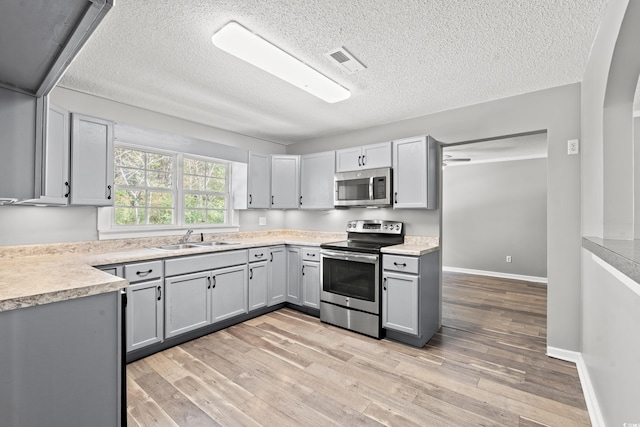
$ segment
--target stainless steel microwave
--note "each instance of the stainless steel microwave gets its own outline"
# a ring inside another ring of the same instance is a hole
[[[392,168],[383,168],[353,171],[338,173],[335,174],[334,183],[334,205],[337,207],[388,207],[392,206]]]

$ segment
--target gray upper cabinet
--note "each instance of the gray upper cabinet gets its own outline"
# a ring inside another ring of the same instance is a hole
[[[249,152],[249,157],[247,177],[247,195],[248,199],[247,204],[247,208],[266,209],[271,207],[271,160],[269,155],[253,152]]]
[[[60,107],[50,104],[48,110],[47,121],[47,130],[42,152],[41,189],[40,201],[45,204],[54,205],[67,205],[69,202],[70,190],[70,181],[69,177],[70,169],[70,116],[68,111]]]
[[[214,323],[241,314],[247,313],[247,266],[247,264],[219,269],[213,271],[210,285],[211,291],[211,321]]]
[[[336,172],[340,172],[351,171],[361,169],[369,169],[387,167],[391,167],[392,163],[391,142],[384,142],[382,143],[372,144],[364,146],[350,148],[336,151]]]
[[[333,209],[334,205],[334,180],[336,157],[335,151],[326,152],[303,155],[300,158],[300,209]]]
[[[296,209],[299,205],[299,198],[300,190],[299,186],[300,176],[300,157],[296,155],[271,155],[271,208],[282,209]]]
[[[287,285],[287,259],[284,245],[270,248],[268,268],[268,306],[278,304],[286,301]]]
[[[393,184],[394,188],[393,201],[394,208],[410,208],[437,209],[438,205],[437,188],[437,180],[439,167],[438,158],[437,142],[428,135],[397,140],[393,141]]]
[[[108,206],[113,205],[115,194],[113,187],[113,157],[114,153],[113,136],[113,122],[73,113],[72,117],[71,138],[71,165],[70,198],[71,204],[76,205]]]

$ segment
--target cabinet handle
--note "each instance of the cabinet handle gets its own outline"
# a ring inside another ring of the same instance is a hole
[[[213,276],[212,280],[213,278],[213,282],[212,287],[214,290],[216,286],[216,276]]]
[[[361,160],[362,156],[359,156],[358,159],[358,166],[362,166]]]
[[[310,257],[314,257],[317,255],[313,253],[307,253],[306,255]]]
[[[394,194],[394,203],[396,204],[398,203],[397,198],[398,193],[396,191]]]
[[[249,280],[252,280],[253,276],[253,269],[249,269],[250,275]]]
[[[272,194],[271,199],[272,197],[271,203],[273,206],[274,202],[274,197]]]
[[[157,287],[158,293],[157,301],[158,300],[159,302],[162,298],[162,290],[161,286],[160,286]]]
[[[387,290],[386,286],[387,280],[386,276],[384,279],[383,277],[383,290],[385,291]]]
[[[144,277],[150,274],[154,270],[150,269],[147,271],[138,271],[137,270],[136,275],[143,277]]]
[[[273,262],[273,254],[271,251],[270,256],[270,262]]]
[[[300,196],[299,199],[299,205],[302,205],[302,196]]]
[[[207,289],[211,289],[211,277],[207,276],[207,280],[208,284]]]
[[[107,199],[110,200],[111,200],[112,196],[111,187],[111,185],[107,185],[108,193]]]
[[[362,166],[365,166],[366,165],[365,161],[365,157],[367,156],[363,155],[362,158]]]
[[[395,262],[394,263],[395,266],[400,266],[405,267],[408,265],[405,263],[400,263],[402,264]]]
[[[305,274],[304,270],[305,268],[304,264],[302,267],[302,273],[303,277]]]
[[[64,193],[64,197],[67,198],[69,197],[70,193],[70,186],[69,182],[65,182],[65,187],[66,185],[67,191],[65,195]]]
[[[254,254],[254,257],[259,258],[263,257],[264,254],[262,253],[258,254]]]
[[[253,195],[249,194],[249,204],[252,204],[252,196]]]

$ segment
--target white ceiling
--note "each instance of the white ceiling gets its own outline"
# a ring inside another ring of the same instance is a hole
[[[468,164],[492,162],[497,161],[518,160],[522,159],[547,157],[547,133],[537,134],[485,141],[446,147],[443,147],[443,157],[447,166],[455,166]],[[460,163],[459,159],[471,159]]]
[[[265,1],[251,0],[119,0],[61,80],[60,86],[235,132],[286,144],[321,136],[335,134],[458,107],[580,81],[607,0],[496,0],[478,1],[456,0],[329,0],[313,1],[285,0]],[[351,99],[330,105],[214,47],[210,40],[214,32],[233,19],[307,63],[351,91]],[[342,45],[369,68],[356,74],[348,75],[328,60],[323,53]]]

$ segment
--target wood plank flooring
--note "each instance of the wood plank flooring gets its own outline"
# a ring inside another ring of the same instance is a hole
[[[534,283],[450,273],[444,273],[443,281],[443,328],[424,348],[418,349],[385,340],[376,340],[324,324],[317,319],[289,309],[282,309],[142,359],[127,366],[128,420],[130,426],[525,426],[575,426],[590,425],[575,365],[546,357],[546,286]]]

